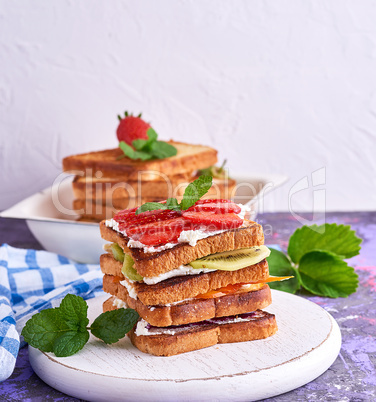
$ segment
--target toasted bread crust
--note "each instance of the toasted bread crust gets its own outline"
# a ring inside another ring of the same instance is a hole
[[[76,199],[85,200],[90,200],[104,204],[110,204],[118,200],[124,204],[125,200],[139,197],[141,198],[157,200],[164,200],[170,197],[181,197],[184,193],[185,189],[189,183],[198,178],[192,174],[188,177],[184,177],[184,175],[176,175],[169,178],[166,174],[164,180],[121,180],[121,178],[102,177],[98,179],[94,177],[82,177],[76,176],[72,184],[74,195]],[[236,180],[230,179],[227,181],[223,180],[213,179],[213,185],[204,197],[207,198],[231,198],[234,196],[233,191],[236,184]],[[127,208],[127,206],[121,207],[118,208]]]
[[[89,168],[92,175],[96,172],[102,172],[103,176],[114,177],[121,176],[122,178],[132,180],[137,180],[139,171],[149,171],[169,172],[169,175],[181,174],[187,172],[208,167],[217,163],[217,151],[210,147],[199,145],[195,145],[172,141],[167,141],[171,144],[176,147],[178,151],[177,155],[169,158],[145,161],[133,160],[126,157],[119,160],[117,158],[124,155],[121,149],[117,148],[106,150],[70,156],[63,159],[63,170],[68,171],[83,172],[84,176]]]
[[[264,237],[261,225],[249,220],[244,220],[244,226],[237,229],[230,230],[198,241],[195,247],[191,246],[187,243],[181,243],[170,249],[152,253],[144,253],[141,249],[133,248],[128,248],[128,238],[106,226],[104,220],[100,224],[101,237],[108,241],[118,243],[123,250],[131,255],[135,262],[134,267],[141,276],[146,277],[153,277],[169,271],[178,267],[181,265],[185,265],[199,258],[215,253],[260,245],[264,244]]]
[[[188,332],[184,332],[171,335],[167,335],[137,336],[134,329],[128,334],[134,346],[143,352],[158,356],[170,356],[204,348],[210,346],[221,343],[232,343],[264,339],[276,333],[278,329],[274,314],[263,312],[263,316],[254,320],[235,323],[218,325],[214,324],[196,328]]]
[[[194,275],[174,277],[153,285],[147,285],[142,282],[137,282],[133,283],[134,288],[140,301],[146,305],[159,305],[171,303],[191,298],[204,293],[232,284],[253,282],[262,280],[268,278],[269,274],[267,261],[264,260],[259,263],[236,271],[216,271]],[[117,261],[109,254],[103,254],[100,259],[101,270],[106,274],[103,279],[103,283],[104,291],[111,293],[109,284],[114,281],[115,276],[122,280],[125,278],[121,273],[121,263]],[[122,297],[118,297],[125,301]],[[120,285],[124,289],[126,288]]]
[[[111,294],[126,302],[129,307],[136,310],[140,316],[152,325],[162,327],[198,322],[216,317],[241,314],[264,308],[271,304],[271,293],[268,284],[259,290],[228,295],[211,299],[192,299],[177,305],[165,306],[148,306],[144,304],[138,299],[134,299],[130,297],[125,287],[115,283],[106,285],[106,292]],[[116,309],[112,304],[113,297],[106,301],[107,309]]]

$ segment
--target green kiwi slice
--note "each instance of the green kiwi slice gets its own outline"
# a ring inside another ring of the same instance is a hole
[[[118,261],[123,262],[124,260],[124,253],[121,247],[116,243],[112,243],[110,244],[105,244],[104,246],[104,250],[109,253]]]
[[[122,270],[123,275],[129,279],[133,281],[142,281],[143,277],[137,273],[136,269],[134,267],[134,261],[132,257],[128,254],[124,254],[124,260]]]
[[[253,265],[258,263],[270,255],[270,250],[266,246],[262,245],[263,246],[257,246],[218,253],[209,255],[191,262],[189,265],[196,269],[200,269],[204,268],[209,269],[214,269],[228,271],[233,271]]]

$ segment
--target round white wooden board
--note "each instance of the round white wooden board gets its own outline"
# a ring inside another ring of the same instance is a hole
[[[273,304],[264,310],[276,315],[279,330],[275,335],[265,340],[219,345],[171,357],[157,357],[142,353],[132,345],[127,337],[112,345],[107,345],[92,336],[87,345],[78,353],[72,357],[58,358],[51,353],[44,353],[29,346],[30,363],[37,375],[49,385],[71,396],[92,401],[174,401],[179,400],[200,401],[257,400],[287,392],[308,383],[326,371],[337,357],[341,344],[341,335],[338,325],[326,311],[317,305],[305,299],[286,293],[272,290]],[[106,297],[88,300],[90,322],[102,312],[102,304]]]

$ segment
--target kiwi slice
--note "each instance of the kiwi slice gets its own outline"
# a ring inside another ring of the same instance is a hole
[[[258,263],[270,255],[270,251],[265,245],[245,248],[213,254],[212,254],[191,262],[189,265],[196,269],[214,269],[228,271],[233,271],[253,265]]]
[[[137,273],[136,269],[134,267],[134,261],[132,257],[128,254],[124,254],[124,260],[122,270],[123,275],[129,279],[133,281],[142,281],[143,277]]]
[[[116,243],[112,243],[110,244],[105,244],[104,246],[104,250],[109,253],[118,261],[123,262],[124,260],[124,253],[121,247]]]

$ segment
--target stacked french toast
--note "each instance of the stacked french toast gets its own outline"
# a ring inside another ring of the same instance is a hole
[[[103,289],[112,296],[104,303],[104,311],[127,307],[133,308],[138,312],[140,319],[129,335],[133,344],[142,351],[159,356],[169,356],[187,352],[222,343],[257,340],[272,336],[277,330],[276,317],[262,310],[271,304],[271,293],[267,282],[288,279],[283,277],[270,277],[266,259],[271,251],[264,245],[263,229],[260,225],[246,218],[246,208],[225,199],[198,199],[193,196],[187,201],[187,195],[195,193],[202,197],[204,192],[199,190],[200,183],[212,180],[206,176],[196,180],[188,186],[180,205],[177,200],[160,203],[147,203],[138,208],[121,211],[111,219],[102,221],[100,225],[101,236],[110,243],[105,246],[106,253],[100,257],[100,266],[104,274]]]

